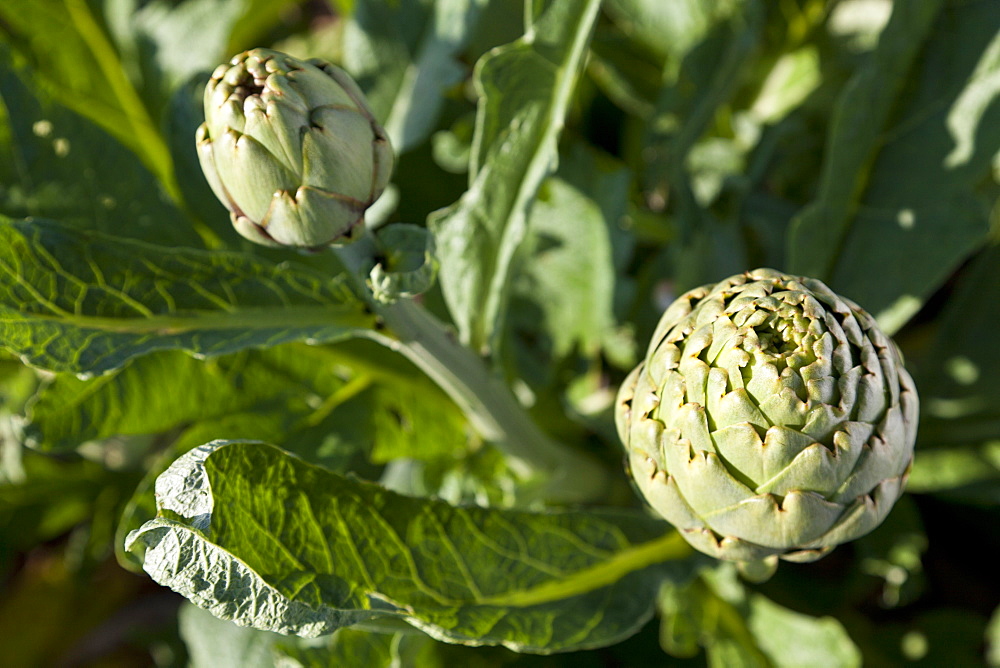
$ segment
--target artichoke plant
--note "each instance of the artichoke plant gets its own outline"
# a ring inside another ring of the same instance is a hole
[[[253,49],[237,56],[214,72],[204,94],[205,122],[198,128],[196,140],[202,168],[215,194],[229,210],[236,230],[247,239],[269,246],[315,247],[350,241],[362,227],[365,212],[382,193],[393,169],[393,153],[384,129],[377,123],[360,89],[344,71],[319,59],[304,61],[268,49]]]
[[[628,377],[617,395],[616,422],[635,484],[652,508],[677,527],[693,547],[718,558],[750,563],[816,560],[839,544],[864,535],[880,524],[900,495],[912,463],[918,408],[917,392],[894,344],[878,327],[870,315],[817,280],[785,275],[769,269],[759,269],[689,291],[664,312],[644,359]]]

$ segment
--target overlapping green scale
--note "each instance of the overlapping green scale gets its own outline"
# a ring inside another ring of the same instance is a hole
[[[636,485],[652,507],[681,530],[693,547],[719,558],[741,561],[772,560],[811,561],[877,527],[902,492],[912,461],[917,422],[918,394],[894,344],[880,331],[870,315],[817,280],[784,275],[771,269],[759,269],[687,292],[666,309],[643,361],[629,376],[619,392],[616,419]]]
[[[382,193],[388,183],[395,160],[387,136],[370,111],[360,89],[347,74],[332,65],[316,60],[302,61],[276,51],[256,49],[241,54],[215,71],[205,91],[206,122],[200,127],[196,139],[202,167],[217,197],[229,209],[234,227],[241,235],[261,244],[273,246],[313,247],[347,243],[358,235],[366,211]]]

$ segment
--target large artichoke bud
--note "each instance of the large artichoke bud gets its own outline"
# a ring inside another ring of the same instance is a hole
[[[870,315],[817,280],[785,275],[769,269],[759,269],[686,292],[662,316],[643,362],[628,376],[618,395],[616,420],[634,481],[650,505],[677,528],[693,547],[718,558],[771,565],[779,557],[792,561],[813,561],[837,545],[864,535],[881,523],[900,495],[912,463],[919,400],[912,381],[902,364],[899,352]]]
[[[271,246],[315,247],[350,241],[361,229],[365,212],[385,189],[393,167],[393,153],[385,132],[374,118],[360,89],[343,70],[320,60],[303,61],[273,50],[255,49],[240,54],[214,72],[204,94],[206,121],[199,127],[196,137],[202,168],[215,194],[229,210],[237,232],[255,242]]]

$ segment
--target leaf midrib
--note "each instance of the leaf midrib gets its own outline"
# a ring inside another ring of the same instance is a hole
[[[265,330],[309,328],[329,326],[343,326],[369,327],[374,317],[360,308],[345,304],[319,304],[314,306],[277,306],[244,308],[228,312],[211,311],[203,312],[194,310],[186,314],[180,314],[127,317],[105,317],[75,314],[59,315],[28,313],[0,305],[0,324],[22,324],[26,321],[42,321],[63,324],[70,324],[78,328],[125,334],[150,334],[169,336],[205,330],[222,331],[236,329],[255,331]]]

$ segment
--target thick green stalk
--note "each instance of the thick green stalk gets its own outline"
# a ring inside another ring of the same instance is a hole
[[[564,502],[578,502],[594,499],[604,491],[607,482],[604,467],[587,455],[568,448],[550,438],[540,430],[503,381],[489,370],[481,358],[457,341],[453,333],[420,305],[406,298],[391,304],[383,304],[369,299],[371,305],[393,336],[372,332],[370,338],[404,355],[440,386],[459,406],[479,433],[506,453],[523,474],[540,473],[548,478],[544,493],[546,499]],[[335,249],[340,260],[359,282],[363,283],[374,261],[375,250],[373,240],[367,236],[345,247]]]

